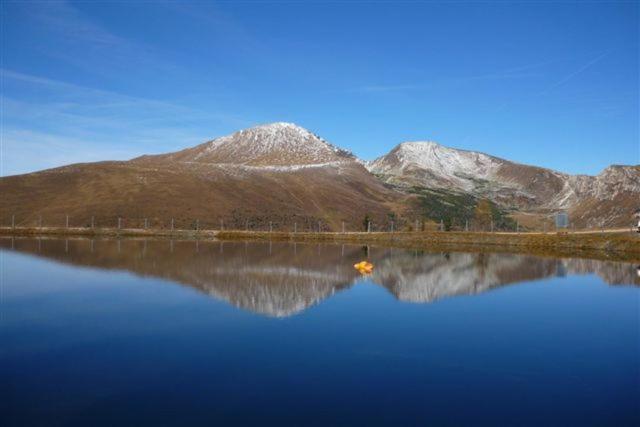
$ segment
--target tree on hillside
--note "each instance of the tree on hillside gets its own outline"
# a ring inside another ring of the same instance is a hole
[[[492,220],[493,220],[492,209],[491,203],[485,199],[480,199],[477,204],[474,211],[474,219],[475,227],[480,230],[486,230],[490,229]]]
[[[363,221],[363,229],[364,231],[368,231],[369,225],[370,221],[371,223],[371,218],[369,214],[367,213],[364,218]]]

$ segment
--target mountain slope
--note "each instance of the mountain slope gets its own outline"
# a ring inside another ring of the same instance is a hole
[[[139,157],[130,161],[77,164],[30,174],[0,178],[0,212],[6,225],[11,215],[16,215],[19,224],[34,224],[41,215],[45,224],[63,224],[68,214],[72,225],[87,225],[93,215],[97,224],[115,225],[118,217],[125,218],[125,226],[141,226],[144,218],[149,218],[150,225],[168,227],[172,217],[178,227],[193,228],[197,220],[200,227],[219,227],[221,221],[228,226],[243,228],[266,229],[272,221],[275,229],[297,225],[299,229],[338,228],[344,220],[348,228],[360,227],[364,216],[368,214],[381,224],[404,197],[386,188],[349,153],[339,149],[300,127],[291,124],[275,123],[238,132],[183,151],[161,155]]]
[[[309,131],[291,123],[273,123],[236,132],[178,152],[142,156],[129,161],[76,164],[29,174],[0,178],[0,221],[7,226],[15,215],[17,225],[38,225],[41,217],[44,225],[64,225],[68,214],[70,226],[98,225],[115,226],[121,217],[123,227],[142,227],[146,220],[151,227],[169,227],[172,220],[178,228],[215,228],[222,227],[285,230],[296,227],[300,230],[339,230],[343,221],[349,230],[360,230],[367,214],[377,230],[388,229],[392,217],[398,227],[414,226],[416,220],[428,218],[447,227],[479,229],[515,229],[514,215],[527,214],[516,219],[549,223],[552,213],[568,210],[572,224],[578,227],[629,226],[640,203],[640,166],[610,166],[597,176],[570,175],[543,168],[520,164],[481,153],[448,148],[433,142],[412,142],[400,144],[387,154],[365,165],[350,153],[331,144]],[[478,220],[478,212],[483,212],[482,221]]]
[[[354,161],[355,157],[349,152],[330,144],[318,136],[303,128],[291,123],[279,122],[239,131],[231,135],[218,138],[192,148],[169,154],[156,156],[143,156],[133,161],[140,162],[172,162],[244,166],[248,168],[282,169],[287,170],[304,167],[321,166],[332,163],[336,164]]]
[[[369,163],[367,168],[385,182],[401,188],[416,188],[438,189],[488,199],[505,209],[543,214],[548,214],[561,210],[568,210],[574,223],[584,226],[606,225],[611,226],[628,225],[640,199],[640,166],[611,166],[597,176],[574,176],[539,167],[520,164],[477,152],[453,149],[430,142],[409,142],[400,144],[387,154]]]

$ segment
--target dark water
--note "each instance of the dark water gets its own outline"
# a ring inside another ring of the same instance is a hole
[[[355,246],[259,243],[21,239],[0,239],[2,289],[0,346],[0,425],[478,425],[638,425],[640,421],[640,280],[635,264],[573,259],[556,259],[507,254],[430,253]],[[352,265],[365,258],[375,264],[374,274],[363,278]]]

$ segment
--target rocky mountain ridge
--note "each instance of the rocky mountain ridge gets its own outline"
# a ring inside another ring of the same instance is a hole
[[[539,167],[521,164],[478,152],[449,148],[431,141],[419,142],[407,142],[398,145],[387,154],[367,163],[367,169],[385,182],[401,189],[416,187],[441,189],[488,199],[503,208],[533,213],[550,214],[559,211],[569,211],[574,220],[588,226],[598,226],[597,220],[609,225],[627,224],[640,203],[640,165],[633,166],[611,165],[597,176],[573,175]],[[600,211],[597,218],[590,218],[588,210],[596,206]]]

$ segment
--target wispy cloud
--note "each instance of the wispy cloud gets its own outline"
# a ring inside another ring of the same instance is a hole
[[[3,105],[3,120],[0,175],[26,172],[73,162],[106,159],[124,159],[147,153],[155,153],[183,148],[252,124],[222,107],[218,107],[215,99],[185,104],[169,93],[155,98],[140,94],[156,93],[154,86],[195,77],[191,70],[182,69],[179,61],[172,61],[164,45],[152,46],[113,31],[87,14],[77,5],[64,1],[14,3],[12,13],[23,21],[20,30],[37,32],[38,43],[33,46],[34,52],[51,62],[51,66],[36,73],[13,69],[0,69],[4,92],[0,95]],[[66,80],[50,77],[49,70],[57,76],[65,76]],[[97,86],[79,84],[78,82],[91,82]],[[238,38],[242,29],[236,29],[234,33]],[[110,88],[125,88],[122,93]]]
[[[208,139],[250,124],[236,116],[223,112],[219,113],[201,110],[166,101],[136,97],[38,76],[2,69],[0,73],[6,90],[2,97],[4,125],[2,131],[3,140],[1,174],[5,175],[31,171],[46,167],[53,167],[72,162],[130,158],[142,154],[169,151],[197,144]],[[27,93],[35,93],[31,99]]]
[[[530,70],[541,66],[545,63],[537,63],[495,72],[491,72],[483,74],[447,78],[436,81],[424,83],[376,84],[357,87],[351,90],[352,92],[365,93],[378,93],[427,90],[436,87],[442,87],[443,85],[452,86],[457,86],[479,81],[517,79],[536,77],[540,75],[540,73],[531,72]]]
[[[2,170],[2,176],[13,175],[60,166],[65,164],[106,160],[126,160],[144,153],[134,147],[113,147],[90,139],[71,137],[64,135],[20,129],[3,129]]]
[[[538,94],[543,95],[548,94],[552,90],[566,84],[567,83],[576,77],[604,59],[610,52],[606,51],[596,56],[578,68],[561,79],[552,84]]]
[[[353,89],[353,92],[370,93],[392,92],[410,90],[422,89],[426,88],[426,85],[412,84],[407,84],[403,85],[399,84],[397,85],[373,85],[358,87]]]
[[[150,116],[153,111],[162,113],[157,119],[164,119],[162,115],[169,115],[180,114],[193,119],[204,119],[222,121],[240,126],[248,123],[234,115],[227,113],[214,113],[196,109],[167,101],[133,96],[111,91],[83,86],[63,81],[18,72],[6,69],[0,69],[2,78],[39,86],[43,88],[56,93],[56,98],[61,105],[63,99],[76,99],[71,105],[75,105],[94,110],[101,108],[122,108],[127,107],[140,109],[140,113],[147,112]],[[123,111],[120,115],[126,116],[128,114]]]
[[[50,2],[36,2],[30,6],[30,16],[37,21],[43,26],[56,33],[70,40],[75,40],[93,44],[103,45],[111,48],[115,46],[129,44],[126,40],[115,35],[99,25],[93,22],[79,11],[70,3],[66,1],[52,1]]]
[[[156,69],[168,70],[175,69],[176,65],[165,61],[161,52],[150,46],[118,35],[94,21],[69,2],[63,1],[54,1],[48,2],[42,1],[28,4],[29,11],[28,16],[39,29],[48,33],[50,42],[55,45],[45,45],[41,50],[43,55],[55,58],[91,72],[108,75],[111,70],[117,70],[128,69],[135,73],[134,65],[145,66],[152,66]]]

